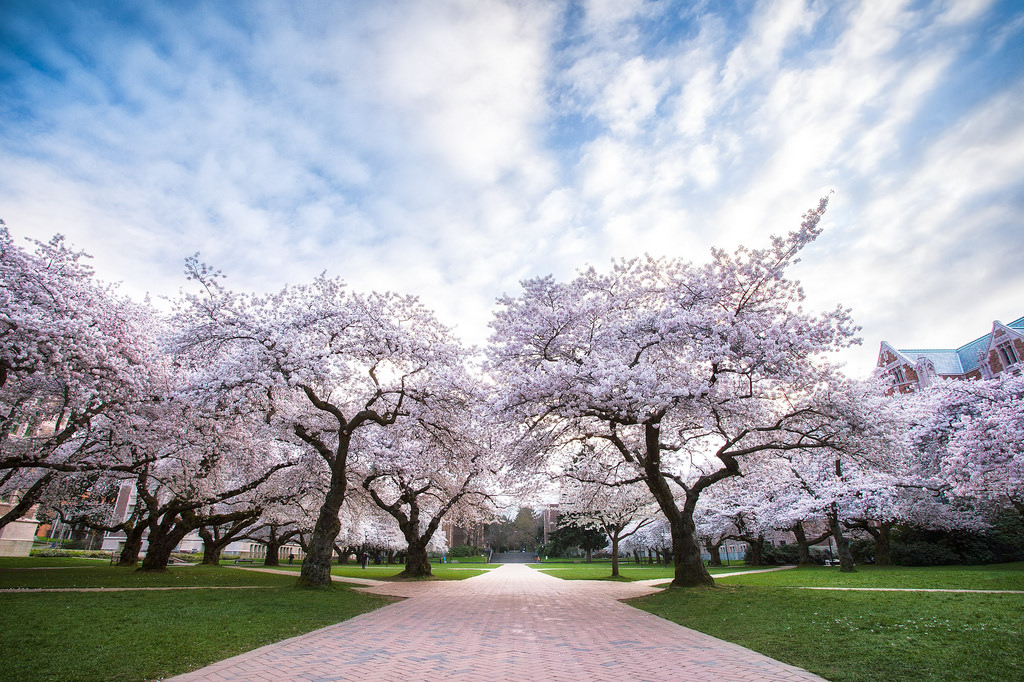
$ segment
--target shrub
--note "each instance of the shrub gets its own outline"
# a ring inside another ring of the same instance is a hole
[[[866,538],[861,538],[850,541],[850,551],[855,563],[859,564],[870,563],[874,562],[874,541]]]
[[[895,562],[902,563],[896,557],[899,546],[921,544],[932,545],[939,548],[935,553],[943,559],[942,563],[952,563],[947,560],[950,552],[958,558],[954,563],[969,564],[980,564],[1024,560],[1024,520],[1014,509],[998,511],[993,517],[991,527],[981,532],[974,532],[959,530],[946,531],[902,526],[893,536]],[[915,549],[911,553],[920,558],[920,552]]]
[[[203,558],[203,553],[172,552],[171,558],[190,563],[201,563]]]
[[[799,547],[794,544],[779,546],[765,546],[762,555],[762,563],[766,565],[786,565],[797,564],[799,560]]]
[[[961,563],[960,556],[948,548],[941,545],[922,542],[909,542],[896,545],[893,549],[893,559],[895,564],[909,566],[946,565]]]
[[[107,550],[80,550],[49,548],[44,549],[32,549],[29,556],[42,557],[63,557],[86,558],[98,558],[111,559],[111,551]]]
[[[476,555],[478,553],[475,547],[467,545],[459,545],[451,548],[448,553],[450,557],[467,557]]]

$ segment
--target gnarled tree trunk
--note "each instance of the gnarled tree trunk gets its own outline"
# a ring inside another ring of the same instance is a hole
[[[840,572],[855,572],[854,562],[849,547],[849,541],[842,530],[842,525],[838,518],[838,510],[833,507],[828,516],[831,533],[836,544],[840,562]]]
[[[420,578],[432,576],[432,572],[426,545],[426,543],[415,542],[409,544],[408,552],[404,569],[399,575],[406,577]]]
[[[117,566],[128,567],[135,567],[138,563],[144,538],[146,528],[145,524],[140,524],[136,526],[125,530],[126,538],[117,562]]]
[[[704,543],[705,549],[709,555],[709,565],[712,567],[722,567],[723,565],[721,558],[720,551],[722,545],[725,541],[725,538],[721,538],[717,542],[713,542],[710,538],[705,538]]]
[[[141,566],[138,570],[143,571],[163,571],[167,568],[172,552],[189,531],[176,528],[171,528],[157,533],[151,532],[149,538],[149,545]]]

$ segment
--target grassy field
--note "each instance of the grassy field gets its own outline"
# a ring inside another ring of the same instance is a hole
[[[0,568],[27,567],[31,567],[35,568],[44,567],[97,566],[109,566],[111,562],[107,559],[72,558],[66,557],[0,557]]]
[[[610,562],[595,562],[590,564],[580,564],[558,565],[549,563],[541,564],[530,564],[530,566],[556,577],[567,580],[610,580],[611,570]],[[634,564],[620,564],[620,580],[632,581],[664,578],[667,582],[673,578],[673,567],[661,565],[650,565],[638,566]],[[742,571],[756,570],[764,567],[744,566],[737,566],[708,569],[712,575]]]
[[[1024,563],[983,566],[910,568],[866,566],[849,575],[832,568],[816,567],[721,578],[714,589],[671,590],[630,602],[635,606],[700,631],[731,641],[837,681],[938,680],[1024,680],[1024,594],[970,594],[909,592],[810,591],[793,588],[807,586],[1024,590]],[[320,590],[295,589],[293,576],[213,567],[174,567],[163,573],[146,574],[93,561],[70,559],[0,559],[0,588],[73,587],[249,586],[254,589],[127,592],[4,593],[0,597],[7,625],[0,630],[0,680],[143,680],[171,676],[274,641],[307,632],[382,606],[390,600],[342,588]],[[545,566],[543,570],[584,580],[607,577],[608,564],[576,564],[569,566]],[[334,566],[336,574],[383,578],[398,572],[401,566]],[[491,565],[465,566],[435,565],[439,577],[465,578]],[[646,567],[623,568],[634,579],[672,576],[669,568]]]
[[[70,567],[65,570],[26,570],[5,559],[0,562],[1,587],[72,587],[209,586],[250,585],[258,589],[240,591],[209,589],[175,591],[6,593],[0,596],[6,625],[0,629],[0,680],[149,680],[174,675],[276,641],[336,623],[387,604],[391,599],[351,591],[347,586],[321,590],[295,589],[293,577],[212,567],[177,567],[160,574],[139,574],[130,569],[102,566]]]
[[[336,576],[386,580],[394,577],[404,569],[402,565],[393,564],[389,566],[379,565],[371,565],[364,569],[357,564],[350,564],[340,565],[334,564],[330,573]],[[431,570],[434,578],[444,580],[460,580],[480,575],[489,569],[496,568],[498,564],[484,564],[476,563],[464,565],[432,563]],[[298,564],[283,564],[275,568],[299,572],[302,567]],[[256,568],[261,568],[260,564],[254,564]]]
[[[813,568],[723,578],[716,589],[669,590],[630,603],[683,625],[744,646],[835,680],[859,682],[890,680],[1024,680],[1024,620],[1024,594],[970,594],[905,592],[812,591],[792,589],[796,585],[960,589],[1024,589],[1024,563],[984,566],[908,568],[859,567],[856,574],[840,574],[837,569]]]
[[[1006,590],[1024,590],[1024,561],[1015,563],[969,566],[904,567],[900,566],[882,567],[870,565],[858,566],[854,573],[842,574],[834,567],[802,567],[784,571],[737,576],[724,579],[730,585],[791,586],[871,587]]]
[[[5,560],[0,560],[0,589],[35,588],[98,588],[121,587],[194,587],[198,586],[215,587],[248,585],[269,586],[280,586],[283,578],[286,582],[291,578],[264,573],[224,569],[219,567],[195,566],[171,567],[167,571],[153,573],[139,572],[132,568],[115,567],[104,564],[89,566],[69,565],[66,569],[46,568],[10,567]]]

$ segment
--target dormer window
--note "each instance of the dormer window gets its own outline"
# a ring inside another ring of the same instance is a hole
[[[901,384],[906,382],[905,377],[903,372],[902,367],[898,366],[892,369],[892,375],[896,384]]]
[[[998,349],[999,355],[1005,367],[1009,367],[1018,363],[1019,360],[1011,342],[999,346]]]

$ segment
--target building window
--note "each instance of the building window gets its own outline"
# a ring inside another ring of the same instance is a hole
[[[1011,342],[998,347],[1000,356],[1005,366],[1008,367],[1017,364],[1019,361]]]
[[[898,366],[892,369],[892,375],[896,384],[901,384],[906,382],[905,377],[902,368]]]

